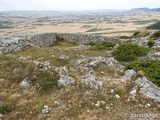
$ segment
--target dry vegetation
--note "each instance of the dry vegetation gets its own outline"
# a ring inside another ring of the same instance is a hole
[[[58,84],[51,85],[49,80],[54,78],[55,82],[59,77],[56,72],[51,70],[47,72],[42,72],[38,71],[38,66],[27,61],[32,60],[41,59],[41,62],[47,61],[51,63],[52,66],[62,66],[66,65],[74,68],[76,59],[80,59],[79,55],[90,56],[101,56],[103,57],[107,55],[107,50],[96,51],[90,50],[79,51],[63,50],[72,46],[77,46],[71,43],[65,42],[58,42],[57,45],[50,47],[36,48],[32,48],[16,53],[5,54],[0,57],[0,78],[6,78],[4,80],[0,79],[0,92],[1,90],[0,99],[1,103],[0,106],[0,112],[6,115],[1,120],[18,120],[22,119],[33,120],[59,120],[74,119],[78,118],[80,120],[88,119],[90,118],[94,120],[96,119],[109,120],[120,120],[129,119],[125,117],[124,113],[137,114],[135,113],[142,114],[147,113],[160,115],[160,108],[159,104],[143,99],[137,95],[137,99],[133,101],[129,101],[126,99],[130,98],[129,92],[133,86],[133,82],[129,81],[125,84],[116,80],[119,78],[114,75],[117,74],[123,74],[123,73],[113,68],[108,68],[102,63],[93,68],[96,76],[100,76],[103,74],[113,79],[112,80],[106,79],[103,81],[104,85],[103,89],[99,90],[92,89],[82,84],[76,84],[72,86],[64,87],[56,85]],[[32,85],[37,87],[35,89],[30,86],[26,87],[20,87],[19,82],[21,82],[27,75],[31,81]],[[77,82],[81,81],[78,75],[84,72],[82,68],[80,71],[76,71],[73,73],[68,73]],[[41,111],[43,109],[44,105],[48,105],[50,109],[48,114],[42,114]],[[69,56],[69,59],[63,61],[59,60],[59,56],[63,54]],[[94,106],[98,100],[100,101],[104,101],[106,102],[99,107]],[[22,62],[16,60],[21,56],[26,57],[26,61]],[[147,107],[147,103],[151,103],[151,107]],[[120,97],[119,99],[115,97],[117,93]],[[111,94],[111,89],[116,90]],[[56,105],[55,101],[60,102]],[[105,73],[101,73],[102,70]],[[26,76],[20,76],[25,74]]]

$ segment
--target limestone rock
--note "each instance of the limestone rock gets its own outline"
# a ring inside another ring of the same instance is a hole
[[[63,76],[60,76],[62,77],[58,80],[58,84],[65,86],[72,85],[76,84],[74,83],[76,82],[72,80],[72,77],[70,77],[67,75]]]
[[[69,59],[69,57],[65,55],[61,55],[59,59],[64,59],[62,60]]]
[[[132,76],[136,76],[136,72],[133,70],[129,70],[125,71],[125,72],[122,78],[126,80],[130,80]]]
[[[141,97],[143,98],[152,100],[156,102],[160,102],[160,88],[156,85],[150,81],[145,77],[140,78],[142,77],[138,78],[135,82],[136,86],[137,86],[141,89],[140,90],[139,92]]]
[[[20,86],[25,87],[30,85],[28,81],[26,80],[29,78],[25,78],[21,83],[20,81]]]
[[[44,105],[44,109],[42,109],[42,114],[48,114],[49,113],[49,109],[47,105]]]

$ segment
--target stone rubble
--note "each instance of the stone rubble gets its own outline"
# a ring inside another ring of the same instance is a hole
[[[42,109],[42,114],[48,114],[49,112],[49,107],[46,105],[44,105],[44,109]]]
[[[73,78],[68,76],[69,75],[63,75],[65,76],[60,76],[62,77],[58,80],[58,84],[61,85],[65,86],[74,85],[75,84],[75,80],[71,79]]]
[[[98,89],[102,89],[103,85],[104,85],[103,82],[96,80],[95,76],[90,74],[83,76],[80,77],[82,78],[81,83],[87,85],[88,85],[92,88]]]
[[[122,41],[122,40],[116,37],[107,37],[103,36],[85,35],[81,34],[63,33],[33,33],[30,32],[22,34],[8,35],[2,35],[0,38],[0,52],[2,53],[15,52],[20,51],[24,49],[26,49],[30,47],[35,47],[50,46],[54,45],[58,39],[57,38],[57,37],[62,38],[67,41],[70,42],[78,44],[83,44],[91,42],[103,42],[105,41],[117,43],[121,43]],[[82,45],[78,47],[80,48],[69,48],[72,49],[76,49],[77,50],[75,51],[83,49],[81,48],[87,49],[87,47]]]

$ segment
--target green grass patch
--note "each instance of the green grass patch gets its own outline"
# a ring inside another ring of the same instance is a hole
[[[86,45],[88,45],[92,46],[88,49],[93,50],[103,50],[103,49],[107,50],[111,50],[111,48],[115,46],[115,44],[110,42],[103,42],[99,44],[94,42],[90,42]]]
[[[60,78],[58,74],[56,73],[51,74],[50,72],[46,71],[38,74],[38,78],[40,82],[39,92],[42,93],[47,93],[48,92],[53,88],[58,86],[58,83],[57,82],[59,79]]]
[[[139,56],[143,56],[148,54],[149,50],[148,48],[142,47],[134,44],[128,43],[126,44],[121,44],[117,49],[113,51],[113,55],[114,55],[116,60],[123,61],[132,61],[136,60]]]
[[[145,28],[150,29],[158,29],[159,31],[160,27],[160,21],[159,21]]]
[[[125,65],[125,70],[132,69],[136,71],[142,70],[143,71],[145,76],[151,81],[157,85],[160,86],[160,62],[158,61],[135,61],[133,62],[132,62],[128,64]]]
[[[96,33],[92,33],[92,35],[97,35],[110,34],[115,34],[128,33],[132,33],[132,34],[136,32],[139,32],[139,30],[129,30],[127,31],[119,31],[107,32]]]
[[[93,26],[88,25],[84,25],[80,28],[84,28],[88,29]]]
[[[145,37],[149,35],[149,33],[147,32],[142,32],[138,31],[132,34],[134,35],[131,36],[120,36],[119,38],[125,39],[138,38]]]
[[[41,23],[36,23],[38,24],[33,24],[31,25],[38,26],[43,26],[45,24]]]
[[[9,113],[16,109],[16,106],[18,102],[17,100],[10,100],[8,101],[7,101],[4,103],[0,105],[0,113],[5,114]]]
[[[107,30],[113,30],[115,28],[108,28],[104,29],[100,28],[96,29],[98,28],[92,28],[86,31],[87,32],[94,32]]]
[[[136,23],[134,24],[138,25],[142,25],[147,24],[153,22],[158,22],[160,20],[156,19],[153,19],[149,20],[145,20],[139,21]]]
[[[148,41],[148,46],[151,48],[154,44],[155,42],[151,40]]]

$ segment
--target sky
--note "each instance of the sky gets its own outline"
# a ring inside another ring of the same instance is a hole
[[[127,9],[143,7],[156,8],[160,7],[160,0],[0,0],[0,11],[4,11],[19,10],[94,10],[111,9]]]

